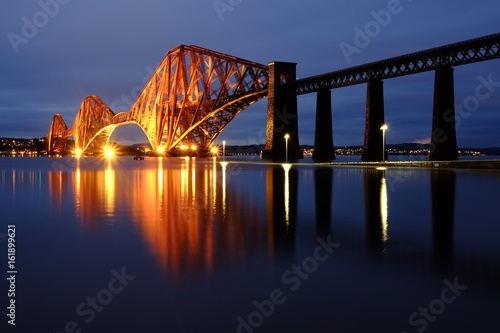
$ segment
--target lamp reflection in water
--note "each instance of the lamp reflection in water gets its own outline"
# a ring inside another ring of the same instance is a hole
[[[222,209],[223,219],[227,218],[226,217],[226,172],[227,162],[221,162],[222,170]]]
[[[388,231],[388,198],[387,187],[386,182],[385,171],[383,171],[383,175],[381,180],[380,195],[380,207],[381,213],[380,211],[382,230],[382,241],[386,242],[389,238]]]
[[[105,214],[108,216],[113,216],[115,213],[114,203],[115,201],[115,172],[112,165],[112,161],[110,158],[107,162],[107,168],[105,174]]]
[[[388,223],[388,205],[387,184],[385,174],[387,169],[383,168],[379,168],[375,169],[365,169],[364,174],[365,213],[366,226],[367,244],[368,249],[375,253],[382,253],[385,249],[385,243],[389,240]]]
[[[78,157],[76,161],[75,180],[75,194],[76,208],[81,207],[81,175],[80,158]]]
[[[161,207],[162,207],[163,199],[163,157],[159,155],[158,160],[158,199],[160,206]]]
[[[284,201],[285,215],[286,229],[287,233],[289,231],[290,217],[290,187],[289,172],[292,164],[284,163],[282,166],[284,170],[284,177],[285,175],[284,184]]]
[[[297,217],[298,173],[290,164],[285,163],[278,167],[267,168],[266,175],[267,220],[267,224],[269,237],[269,252],[273,258],[288,259],[294,255],[295,243],[295,229]]]
[[[212,205],[213,213],[216,214],[217,210],[217,160],[217,156],[213,156],[212,171]]]

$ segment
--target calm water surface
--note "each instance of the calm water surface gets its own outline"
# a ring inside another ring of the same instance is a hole
[[[6,253],[7,224],[16,225],[16,327],[7,325],[7,290],[2,290],[2,325],[14,332],[395,332],[477,332],[496,331],[500,306],[500,172],[487,172],[389,168],[323,167],[302,163],[286,171],[283,166],[232,160],[225,168],[213,159],[151,158],[138,162],[129,157],[106,160],[94,158],[6,158],[0,158],[1,250]],[[4,255],[1,266],[5,277],[7,261]]]

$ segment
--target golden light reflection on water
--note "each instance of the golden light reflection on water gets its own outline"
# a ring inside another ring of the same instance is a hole
[[[77,159],[73,167],[65,170],[49,172],[49,188],[52,204],[61,214],[74,214],[80,223],[84,232],[131,221],[133,226],[140,232],[149,250],[164,271],[174,276],[203,273],[209,275],[215,264],[215,258],[222,256],[231,262],[240,263],[250,253],[248,249],[268,247],[271,253],[266,255],[272,261],[275,246],[283,248],[283,240],[292,245],[294,219],[296,199],[291,199],[291,192],[296,196],[296,190],[291,189],[288,173],[282,169],[264,173],[267,182],[254,185],[262,191],[261,195],[248,195],[247,189],[238,185],[244,177],[239,176],[238,166],[225,162],[219,163],[216,159],[202,160],[194,158],[170,159],[161,157],[148,159],[144,162],[133,162],[116,159],[103,159],[97,162],[85,158]],[[266,202],[266,193],[271,195]],[[269,211],[272,215],[265,218]]]
[[[381,213],[382,235],[382,239],[385,243],[389,238],[388,231],[388,202],[387,187],[385,175],[385,171],[384,174],[381,180],[380,195],[380,205]]]
[[[226,215],[226,174],[227,162],[221,162],[222,170],[222,210],[223,216],[225,219]]]
[[[364,169],[364,179],[365,207],[366,223],[367,241],[370,248],[377,251],[382,250],[389,239],[389,207],[386,174],[386,169]]]
[[[286,164],[282,164],[284,171],[284,178],[285,176],[284,185],[284,199],[285,215],[286,231],[288,232],[290,221],[290,186],[289,173],[291,166],[291,164],[285,163]]]
[[[108,159],[107,168],[105,174],[105,196],[104,194],[105,202],[104,209],[106,216],[113,216],[115,213],[115,188],[116,184],[115,179],[115,172],[112,165],[112,161]]]

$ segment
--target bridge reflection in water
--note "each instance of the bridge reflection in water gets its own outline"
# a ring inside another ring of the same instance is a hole
[[[174,275],[205,273],[209,275],[214,265],[214,259],[221,251],[232,263],[241,263],[247,254],[257,248],[269,251],[271,263],[275,254],[293,253],[297,200],[297,170],[286,171],[280,167],[256,170],[266,178],[261,196],[251,198],[245,197],[243,192],[230,189],[241,172],[241,166],[235,164],[221,165],[215,158],[204,160],[193,158],[165,159],[148,159],[155,162],[144,169],[126,169],[119,160],[76,159],[73,172],[51,171],[47,174],[53,209],[61,216],[69,203],[74,200],[74,212],[84,231],[89,232],[106,224],[114,224],[131,219],[146,241],[152,253],[158,260],[164,271]],[[261,209],[248,209],[248,207],[264,207]]]
[[[270,262],[295,257],[299,189],[299,179],[309,172],[308,168],[300,167],[284,168],[280,165],[245,164],[231,163],[222,165],[214,158],[205,160],[193,158],[169,159],[159,158],[150,160],[145,168],[129,168],[119,160],[105,160],[98,166],[88,167],[88,159],[77,159],[74,172],[53,171],[48,174],[53,207],[57,210],[62,210],[68,194],[74,197],[75,213],[84,231],[88,232],[105,224],[113,224],[132,219],[134,225],[140,232],[164,271],[173,276],[200,274],[210,275],[217,261],[222,258],[235,265],[239,265],[249,256],[262,255]],[[365,247],[371,253],[383,255],[391,241],[391,223],[398,224],[390,215],[392,183],[388,187],[387,170],[368,168],[352,171],[363,175],[365,230]],[[432,256],[440,269],[448,267],[452,264],[453,252],[453,232],[455,189],[455,173],[451,171],[430,172],[432,231]],[[315,227],[317,236],[325,238],[330,235],[341,236],[343,231],[338,231],[332,215],[335,207],[339,208],[333,200],[334,173],[343,174],[346,170],[315,166],[313,170],[314,206],[307,211],[315,211]],[[247,176],[263,180],[258,184],[240,183]],[[423,252],[419,240],[412,240],[411,245]],[[355,239],[360,236],[351,230],[344,236]],[[305,221],[301,220],[300,224],[309,223],[314,215],[308,215]]]
[[[141,162],[120,157],[111,160],[92,158],[70,159],[5,159],[0,162],[0,200],[7,221],[19,219],[19,230],[30,251],[23,251],[24,277],[37,277],[37,283],[25,283],[26,293],[20,295],[20,304],[28,304],[27,312],[36,326],[48,316],[38,310],[50,296],[54,300],[55,327],[64,324],[80,302],[105,286],[111,269],[125,267],[127,272],[137,277],[89,329],[100,332],[117,324],[121,332],[156,331],[173,326],[172,331],[198,331],[201,324],[206,332],[235,332],[239,315],[246,320],[255,309],[253,301],[264,302],[273,290],[280,289],[288,301],[275,307],[275,315],[266,319],[264,331],[319,331],[326,327],[342,332],[389,331],[409,331],[408,316],[440,295],[445,279],[469,286],[432,326],[433,331],[459,331],[464,324],[455,318],[475,318],[468,328],[481,323],[490,324],[498,305],[500,254],[497,196],[500,174],[496,172],[457,171],[402,168],[377,169],[294,164],[288,171],[278,164],[229,161],[225,167],[213,159],[189,158],[147,158]],[[341,244],[326,261],[311,261],[318,246],[317,236]],[[46,324],[38,329],[54,332],[54,324]],[[28,201],[30,209],[19,210]],[[149,319],[137,322],[136,315]]]

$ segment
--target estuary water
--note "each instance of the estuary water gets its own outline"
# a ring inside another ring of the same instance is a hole
[[[11,236],[7,229],[15,229],[15,274],[9,274],[7,255],[2,255],[1,264],[3,277],[15,276],[15,295],[7,296],[11,283],[2,283],[2,332],[229,332],[478,332],[497,331],[500,305],[500,172],[485,171],[323,166],[305,162],[287,167],[255,160],[226,159],[227,166],[212,158],[149,158],[135,162],[132,157],[100,158],[18,158],[0,157],[1,252],[6,254]],[[15,299],[15,326],[9,323],[9,303]]]

